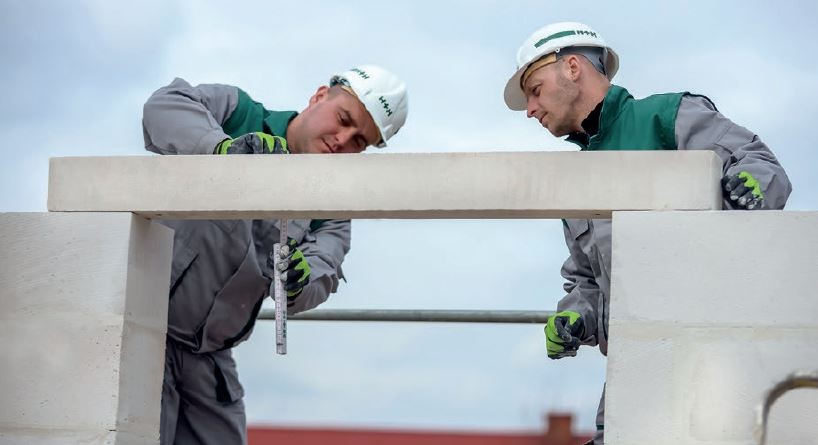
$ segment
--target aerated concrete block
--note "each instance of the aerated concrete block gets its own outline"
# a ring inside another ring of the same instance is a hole
[[[197,219],[325,218],[608,218],[613,210],[704,210],[721,208],[721,160],[711,151],[619,151],[613,152],[431,153],[261,156],[255,155],[210,156],[153,156],[54,158],[50,161],[48,209],[54,211],[131,211],[150,218]]]
[[[618,212],[614,214],[612,280],[605,430],[606,444],[625,445],[650,443],[732,445],[755,443],[756,412],[767,391],[794,371],[818,369],[818,298],[814,283],[818,268],[818,212],[738,211],[730,212]],[[769,443],[791,444],[814,444],[818,433],[818,391],[803,388],[800,393],[772,406]]]
[[[167,314],[167,301],[172,248],[172,230],[131,214],[0,213],[0,375],[0,392],[3,402],[0,406],[0,444],[59,444],[78,443],[101,444],[158,444],[160,404]]]

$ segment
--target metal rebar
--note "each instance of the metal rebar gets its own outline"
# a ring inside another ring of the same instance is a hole
[[[514,323],[545,324],[554,311],[523,311],[501,310],[382,310],[360,309],[320,309],[307,311],[287,317],[291,320],[336,321],[398,322],[425,322]],[[263,320],[275,320],[275,312],[265,309],[260,312],[258,319]]]

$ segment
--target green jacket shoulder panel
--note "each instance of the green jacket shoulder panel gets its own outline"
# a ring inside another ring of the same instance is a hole
[[[252,132],[262,132],[272,135],[286,138],[287,134],[287,128],[290,122],[298,113],[294,111],[275,111],[266,109],[262,104],[253,100],[247,93],[238,88],[238,102],[236,108],[229,118],[223,126],[223,131],[233,138]]]
[[[588,150],[676,150],[675,121],[681,99],[686,93],[670,93],[653,95],[642,99],[636,99],[624,88],[612,84],[604,100],[600,121],[600,131],[589,142]]]
[[[238,102],[235,109],[223,126],[223,131],[233,138],[252,132],[264,131],[264,121],[271,112],[265,109],[263,105],[253,100],[245,91],[238,89]]]

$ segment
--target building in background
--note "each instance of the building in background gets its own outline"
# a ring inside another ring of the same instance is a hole
[[[574,433],[572,426],[572,415],[565,413],[549,413],[546,420],[545,430],[541,432],[471,432],[436,430],[360,429],[314,428],[293,428],[252,425],[248,426],[248,445],[324,445],[328,444],[339,445],[412,445],[416,444],[431,445],[581,445],[592,438],[591,432]]]

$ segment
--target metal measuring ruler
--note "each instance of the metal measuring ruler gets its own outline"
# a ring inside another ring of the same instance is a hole
[[[287,334],[286,330],[287,314],[287,299],[281,278],[282,274],[278,267],[278,261],[280,257],[281,247],[287,245],[287,231],[288,221],[284,219],[279,220],[280,241],[274,244],[273,248],[275,261],[273,282],[270,289],[273,293],[275,305],[275,324],[276,346],[276,353],[282,355],[286,355],[286,338]]]

